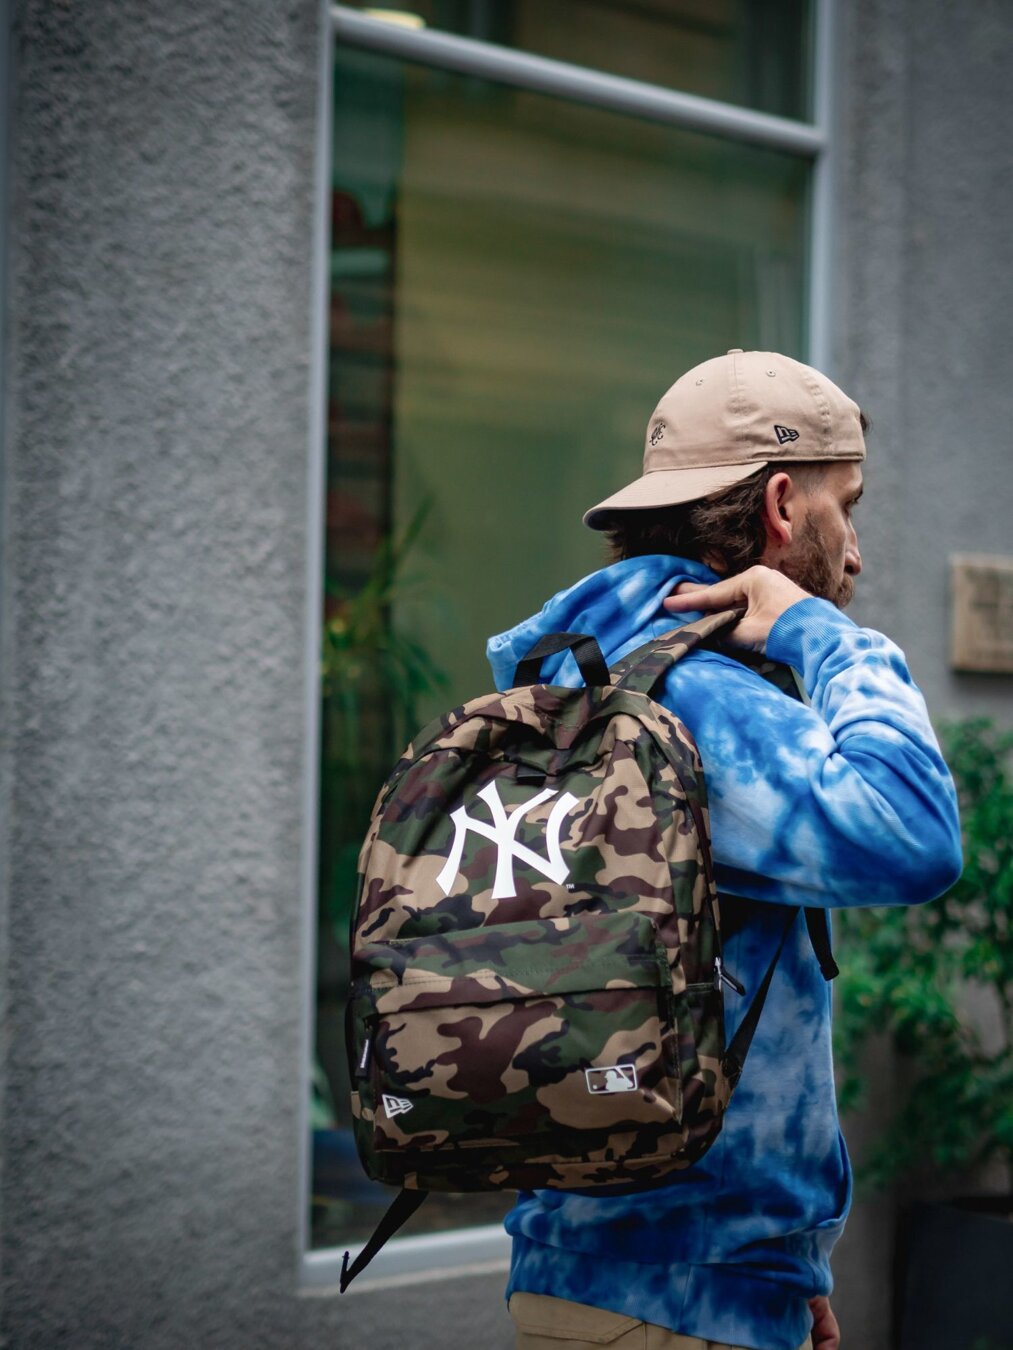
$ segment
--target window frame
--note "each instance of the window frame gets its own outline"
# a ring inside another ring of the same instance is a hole
[[[796,154],[811,161],[805,347],[809,363],[825,371],[830,365],[833,150],[835,0],[814,0],[809,57],[813,92],[811,122],[785,118],[432,29],[411,29],[328,0],[321,1],[313,242],[308,487],[305,684],[305,721],[303,807],[301,988],[304,995],[300,1043],[304,1073],[299,1112],[299,1286],[305,1293],[328,1294],[339,1285],[343,1251],[338,1248],[312,1250],[308,1203],[312,1162],[309,1110],[312,1058],[314,1053],[320,709],[319,638],[324,552],[331,164],[333,136],[332,79],[335,43],[677,127]],[[511,1241],[501,1225],[484,1225],[391,1240],[350,1292],[364,1292],[439,1278],[506,1271]],[[350,1260],[361,1250],[362,1242],[351,1245]]]

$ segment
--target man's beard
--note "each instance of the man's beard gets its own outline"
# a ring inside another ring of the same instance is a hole
[[[854,583],[852,577],[846,573],[840,579],[835,575],[830,563],[823,536],[811,515],[806,515],[800,530],[791,556],[781,561],[779,569],[794,582],[812,595],[829,600],[842,611],[854,597]]]

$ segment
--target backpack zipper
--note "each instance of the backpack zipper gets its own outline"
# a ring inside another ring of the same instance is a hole
[[[745,986],[724,968],[723,955],[723,942],[715,909],[714,897],[708,888],[707,899],[713,925],[716,950],[714,961],[713,989],[719,991],[723,983],[740,995],[745,995]]]
[[[713,988],[719,991],[722,983],[728,986],[740,995],[744,995],[746,991],[744,985],[728,972],[724,968],[723,960],[721,955],[716,955],[714,963],[714,973]]]

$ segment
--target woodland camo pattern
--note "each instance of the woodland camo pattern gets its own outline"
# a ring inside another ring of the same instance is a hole
[[[713,617],[626,659],[609,687],[575,689],[534,684],[475,699],[430,724],[404,753],[377,800],[359,863],[359,893],[352,934],[353,990],[348,1014],[356,1140],[366,1170],[377,1179],[411,1188],[462,1191],[551,1187],[621,1190],[650,1185],[691,1164],[713,1142],[729,1099],[721,995],[713,988],[719,917],[710,856],[706,797],[699,755],[685,726],[648,696],[673,661],[717,625]],[[523,814],[508,845],[471,828],[447,894],[439,882],[458,835],[452,813],[460,808],[491,831],[495,817],[478,793],[492,783],[508,818],[548,788],[553,794]],[[548,878],[547,827],[555,807],[565,881]],[[514,897],[494,896],[501,847],[511,847]],[[562,794],[576,798],[559,821]]]

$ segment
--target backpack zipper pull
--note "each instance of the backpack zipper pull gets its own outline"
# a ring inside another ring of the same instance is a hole
[[[365,1079],[368,1075],[374,1037],[374,1029],[369,1029],[356,1070],[355,1077],[356,1081]]]
[[[718,991],[723,983],[740,995],[744,995],[746,991],[744,985],[724,969],[722,957],[719,955],[715,957],[714,968],[714,989]]]

